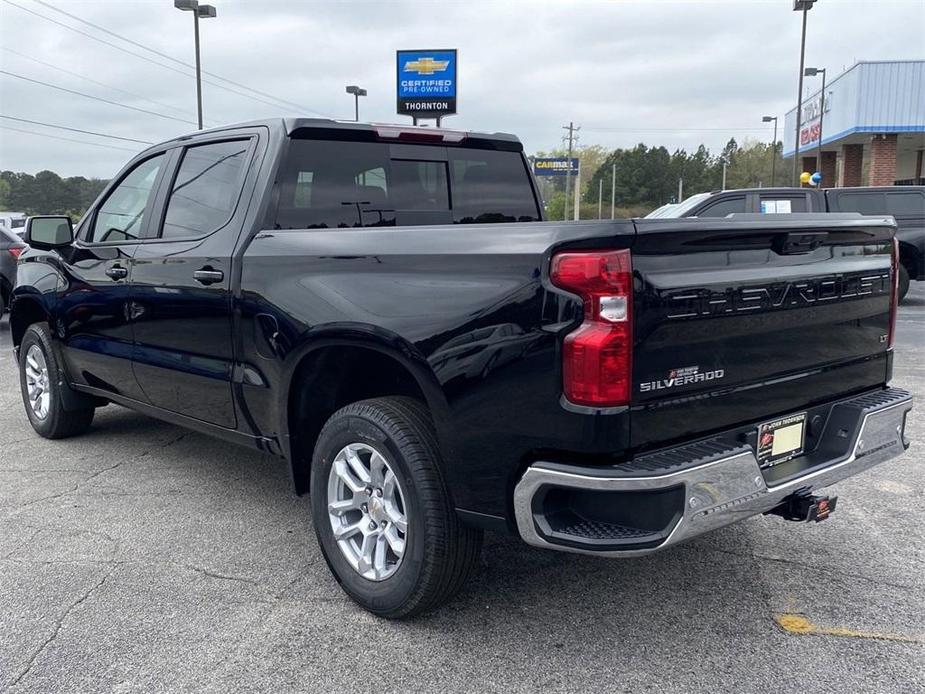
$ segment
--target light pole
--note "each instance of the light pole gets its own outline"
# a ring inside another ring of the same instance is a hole
[[[367,90],[359,87],[355,85],[351,85],[346,87],[346,93],[354,95],[355,99],[355,121],[358,122],[359,120],[358,105],[358,101],[360,96],[367,96]]]
[[[807,14],[816,0],[794,0],[793,5],[793,10],[802,12],[802,28],[799,75],[798,86],[798,97],[796,113],[794,160],[793,167],[793,185],[798,185],[799,179],[799,142],[801,123],[803,80],[805,53]]]
[[[195,55],[197,99],[198,127],[201,131],[203,127],[202,106],[201,75],[200,49],[199,30],[199,18],[212,18],[216,17],[216,7],[209,5],[199,4],[198,0],[174,0],[175,8],[185,11],[192,11],[194,19]]]
[[[804,75],[808,77],[816,76],[821,73],[822,77],[822,83],[820,95],[820,107],[818,141],[817,170],[821,175],[822,167],[822,147],[823,123],[825,108],[825,90],[826,68],[815,68],[809,67],[804,69]]]
[[[772,174],[771,183],[771,187],[775,187],[776,159],[777,132],[778,118],[775,116],[762,116],[762,122],[774,122],[774,132],[771,151],[772,165],[771,176]]]

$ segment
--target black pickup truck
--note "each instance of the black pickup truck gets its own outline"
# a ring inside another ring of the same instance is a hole
[[[26,413],[36,432],[52,439],[78,434],[90,427],[95,409],[112,402],[288,460],[297,493],[310,492],[315,532],[326,560],[347,594],[372,612],[389,618],[419,614],[452,596],[476,567],[484,530],[514,533],[536,547],[619,557],[647,554],[755,514],[771,513],[795,520],[823,520],[836,501],[813,492],[904,452],[911,395],[891,386],[897,257],[893,219],[856,215],[738,215],[725,219],[635,220],[565,223],[541,221],[541,205],[520,144],[513,136],[298,119],[256,123],[201,132],[146,149],[117,176],[74,230],[65,217],[31,217],[10,320]]]
[[[665,205],[650,214],[651,218],[724,217],[729,214],[749,212],[759,213],[856,212],[866,215],[889,215],[896,219],[900,258],[899,275],[899,302],[903,300],[908,291],[910,280],[925,281],[925,186],[819,188],[761,188],[726,190],[692,195],[681,203]]]

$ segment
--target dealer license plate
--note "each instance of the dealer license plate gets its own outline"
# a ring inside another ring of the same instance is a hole
[[[760,425],[758,429],[756,452],[758,462],[761,467],[768,467],[782,463],[802,454],[804,449],[806,413],[804,412],[780,418]]]

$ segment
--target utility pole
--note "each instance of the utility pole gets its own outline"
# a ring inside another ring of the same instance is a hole
[[[615,184],[616,162],[612,163],[612,175],[611,198],[611,220],[615,219]]]
[[[603,182],[602,176],[599,180],[599,190],[598,213],[598,220],[602,219],[602,204]]]
[[[574,145],[577,144],[577,133],[581,127],[575,126],[573,122],[569,122],[568,126],[563,126],[563,129],[568,131],[567,139],[568,143],[567,152],[567,165],[564,216],[564,220],[568,220],[569,196],[571,185],[571,164]]]
[[[678,187],[677,202],[680,203],[683,199],[683,178],[679,178],[678,183]]]
[[[771,149],[771,187],[775,186],[776,161],[777,149],[776,150],[777,142],[777,130],[778,120],[777,116],[762,116],[762,122],[774,122],[774,131]]]

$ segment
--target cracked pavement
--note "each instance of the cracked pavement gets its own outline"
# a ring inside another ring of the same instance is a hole
[[[488,537],[480,571],[461,596],[442,610],[413,622],[389,623],[363,612],[343,596],[315,545],[308,501],[292,495],[287,469],[282,462],[112,406],[99,411],[89,434],[68,441],[46,441],[33,434],[23,413],[6,318],[0,323],[0,692],[348,691],[373,685],[379,691],[678,691],[925,692],[925,354],[925,283],[915,283],[899,315],[894,384],[914,391],[918,400],[908,428],[914,446],[905,456],[836,486],[840,504],[830,520],[817,525],[798,525],[775,518],[754,518],[661,554],[634,560],[603,560],[530,549],[514,538]],[[824,634],[789,633],[774,620],[780,614],[801,614]]]

